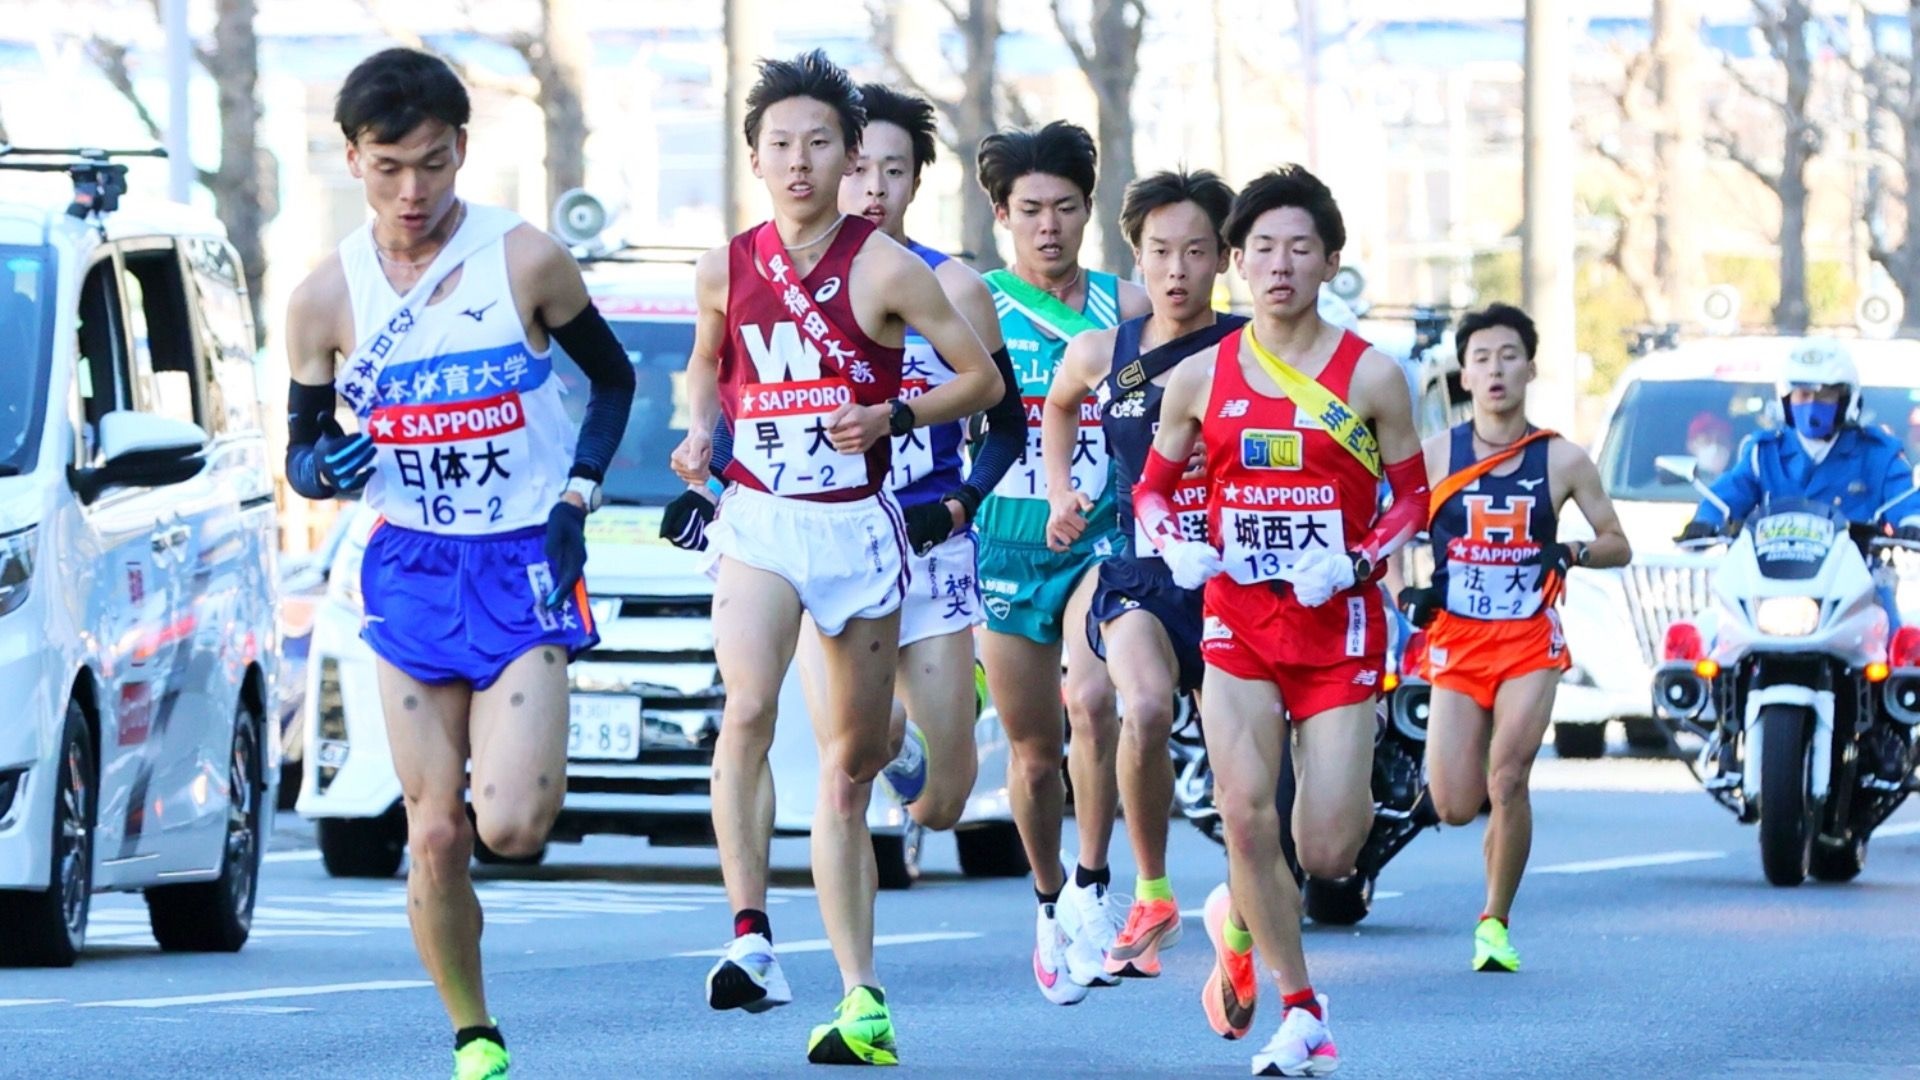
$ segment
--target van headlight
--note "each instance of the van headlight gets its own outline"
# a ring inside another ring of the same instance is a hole
[[[350,539],[341,545],[328,574],[327,594],[329,598],[357,615],[363,613],[364,606],[361,588],[361,573],[365,546]]]
[[[1755,610],[1755,627],[1768,636],[1788,637],[1808,636],[1820,626],[1821,608],[1819,601],[1809,597],[1774,597],[1761,600]]]
[[[37,528],[31,527],[0,537],[0,617],[20,608],[28,598],[34,566],[33,557]]]

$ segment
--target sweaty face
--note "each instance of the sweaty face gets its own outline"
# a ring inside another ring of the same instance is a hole
[[[395,143],[377,143],[368,132],[346,147],[350,172],[363,182],[368,203],[376,214],[376,229],[407,242],[420,240],[441,224],[455,203],[455,178],[464,158],[466,131],[437,121],[425,121]]]
[[[1523,406],[1526,386],[1535,376],[1535,365],[1528,359],[1520,334],[1510,326],[1493,326],[1474,333],[1466,343],[1462,355],[1461,383],[1471,394],[1475,409],[1498,414]]]
[[[1298,207],[1276,207],[1256,218],[1235,258],[1252,294],[1256,309],[1292,320],[1316,308],[1319,287],[1331,279],[1339,267],[1339,254],[1329,255],[1309,213]]]
[[[1144,220],[1136,253],[1155,315],[1183,321],[1197,316],[1209,306],[1216,277],[1225,269],[1226,257],[1211,219],[1200,206],[1189,200],[1152,210]]]
[[[913,153],[910,136],[904,129],[890,122],[870,123],[863,133],[862,144],[852,169],[841,182],[839,190],[839,208],[842,213],[865,217],[883,231],[897,238],[904,235],[904,215],[917,190],[919,181],[914,174]]]
[[[764,110],[757,143],[751,150],[753,173],[764,181],[776,207],[795,214],[831,207],[838,197],[840,183],[853,163],[843,135],[838,114],[830,105],[809,97],[795,97],[776,102]]]
[[[1020,265],[1049,276],[1062,276],[1076,265],[1090,215],[1088,198],[1072,180],[1051,174],[1030,173],[1014,181],[1006,204],[996,208],[996,216],[1012,233],[1016,259]]]

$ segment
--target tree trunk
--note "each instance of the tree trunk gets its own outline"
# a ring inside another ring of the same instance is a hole
[[[277,164],[259,143],[258,54],[254,24],[256,0],[217,0],[214,46],[208,62],[216,85],[221,118],[221,156],[219,169],[208,178],[218,216],[243,264],[255,328],[256,346],[264,345],[267,330],[263,310],[267,258],[261,234],[277,199]]]
[[[1806,237],[1808,188],[1805,171],[1818,145],[1818,130],[1806,116],[1812,77],[1812,59],[1805,39],[1809,13],[1805,0],[1788,0],[1781,13],[1780,28],[1785,47],[1782,58],[1787,75],[1786,118],[1781,174],[1776,189],[1781,202],[1780,257],[1780,295],[1772,316],[1777,329],[1787,333],[1804,333],[1810,322],[1806,275]]]
[[[524,53],[538,86],[536,99],[544,119],[546,201],[550,206],[563,192],[585,187],[585,144],[588,134],[584,100],[585,73],[590,46],[580,22],[574,0],[541,0],[542,28],[540,36],[529,44]]]
[[[1902,337],[1920,336],[1920,80],[1920,42],[1920,0],[1915,0],[1909,10],[1909,38],[1908,79],[1899,117],[1903,139],[1904,195],[1905,219],[1902,242],[1897,250],[1881,258],[1904,301],[1900,330]]]
[[[756,78],[756,62],[771,31],[762,11],[762,0],[724,0],[723,29],[726,63],[724,123],[724,152],[725,184],[722,203],[724,227],[730,237],[751,227],[757,203],[750,148],[746,144],[743,130],[746,111],[745,99]]]
[[[1103,259],[1107,269],[1126,278],[1133,270],[1132,253],[1118,219],[1126,189],[1136,176],[1133,142],[1134,127],[1130,96],[1139,71],[1140,24],[1128,22],[1127,14],[1134,0],[1093,0],[1092,32],[1094,65],[1086,74],[1095,87],[1098,104],[1098,138],[1100,158],[1094,203],[1094,217],[1100,222]]]
[[[962,74],[962,96],[958,103],[953,150],[966,178],[963,182],[961,240],[976,270],[984,271],[1004,266],[998,250],[994,209],[982,193],[974,191],[978,145],[996,129],[995,88],[997,69],[997,43],[1000,33],[999,0],[971,0],[961,28],[965,43],[966,69]]]
[[[1700,176],[1704,175],[1703,124],[1696,71],[1700,25],[1697,0],[1654,0],[1652,48],[1659,120],[1655,140],[1657,191],[1655,222],[1654,269],[1660,287],[1649,304],[1649,319],[1656,324],[1686,320],[1691,314],[1705,276],[1696,232],[1698,217],[1693,197]]]

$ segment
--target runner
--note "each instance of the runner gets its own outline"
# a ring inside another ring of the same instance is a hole
[[[1455,335],[1473,411],[1470,420],[1428,440],[1424,449],[1433,488],[1431,534],[1434,563],[1431,588],[1404,592],[1401,601],[1416,624],[1430,623],[1423,675],[1433,685],[1426,753],[1429,793],[1441,820],[1452,826],[1470,823],[1491,794],[1493,807],[1484,840],[1487,881],[1486,905],[1476,925],[1473,969],[1516,972],[1521,962],[1508,937],[1509,912],[1530,852],[1532,823],[1528,786],[1532,766],[1549,722],[1557,684],[1570,662],[1555,605],[1570,566],[1619,567],[1630,562],[1631,549],[1593,462],[1578,445],[1526,422],[1527,387],[1535,377],[1538,336],[1531,318],[1514,306],[1495,304],[1462,318]],[[1557,540],[1559,511],[1570,497],[1596,533],[1593,542]]]
[[[1097,389],[1103,432],[1113,454],[1116,520],[1120,535],[1134,538],[1128,550],[1102,562],[1085,629],[1093,652],[1107,662],[1124,708],[1117,772],[1138,874],[1129,919],[1108,952],[1105,971],[1113,976],[1153,977],[1160,973],[1159,951],[1179,941],[1182,920],[1166,872],[1166,844],[1174,781],[1169,745],[1176,694],[1193,694],[1201,685],[1201,594],[1175,585],[1157,551],[1136,529],[1130,492],[1150,449],[1166,383],[1182,359],[1211,349],[1245,318],[1215,314],[1210,304],[1216,277],[1227,268],[1222,228],[1234,196],[1231,188],[1210,171],[1157,173],[1129,184],[1119,218],[1145,278],[1153,312],[1112,329],[1082,333],[1069,344],[1045,402],[1043,442],[1052,510],[1047,537],[1054,552],[1065,552],[1087,529],[1092,500],[1071,486],[1070,472],[1083,400]],[[1183,480],[1175,499],[1189,529],[1204,537],[1206,489],[1203,475],[1196,467]]]
[[[865,816],[872,779],[888,761],[886,739],[906,571],[906,536],[898,505],[887,491],[893,434],[945,423],[988,407],[1004,392],[990,359],[922,259],[881,235],[868,220],[836,213],[837,186],[858,151],[866,114],[847,74],[818,50],[789,61],[765,61],[747,100],[745,136],[774,208],[774,218],[701,257],[696,270],[700,322],[688,370],[690,432],[673,456],[673,469],[691,485],[706,482],[714,427],[723,415],[733,440],[727,492],[709,530],[716,658],[728,693],[711,777],[714,825],[734,918],[734,939],[706,979],[709,1005],[758,1012],[792,1001],[765,911],[772,800],[768,760],[780,684],[792,659],[804,612],[820,630],[830,707],[813,715],[822,775],[811,837],[814,882],[845,990],[835,1021],[812,1029],[807,1057],[817,1063],[896,1064],[895,1034],[872,959],[874,861]],[[917,327],[952,368],[953,377],[907,404],[899,398],[905,325]]]
[[[506,1077],[510,1056],[485,1000],[479,947],[483,917],[468,874],[474,837],[509,858],[539,852],[561,805],[566,782],[567,660],[597,642],[583,581],[585,518],[599,504],[601,477],[624,431],[636,380],[625,352],[588,298],[577,263],[560,244],[507,211],[465,203],[453,189],[467,149],[468,94],[443,60],[398,47],[372,55],[348,74],[335,102],[349,169],[363,184],[375,221],[354,233],[293,292],[287,322],[291,374],[287,476],[297,493],[326,500],[364,488],[364,500],[382,515],[363,562],[364,637],[373,650],[394,765],[403,786],[409,848],[408,911],[416,945],[455,1029],[455,1080]],[[591,397],[576,441],[550,361],[550,342],[559,342],[591,380]],[[336,395],[353,409],[361,431],[348,436],[335,421]]]
[[[1291,164],[1254,180],[1236,197],[1225,232],[1253,296],[1253,322],[1224,340],[1213,357],[1177,368],[1162,403],[1162,423],[1135,494],[1135,511],[1180,586],[1206,585],[1203,644],[1206,737],[1237,903],[1222,885],[1208,898],[1205,921],[1218,958],[1202,999],[1214,1030],[1231,1040],[1250,1030],[1256,989],[1250,945],[1257,943],[1278,984],[1284,1009],[1279,1031],[1251,1063],[1256,1075],[1325,1075],[1340,1063],[1325,1017],[1326,1000],[1311,988],[1300,941],[1300,893],[1283,860],[1275,793],[1290,716],[1298,781],[1292,823],[1299,861],[1307,873],[1334,879],[1351,874],[1372,819],[1371,757],[1386,635],[1376,568],[1426,521],[1427,487],[1406,381],[1397,363],[1317,314],[1316,290],[1337,271],[1346,229],[1327,186],[1305,170]],[[1187,539],[1172,502],[1197,438],[1205,446],[1210,540]],[[1377,482],[1384,474],[1395,498],[1375,521]]]
[[[1040,129],[996,133],[982,141],[977,160],[978,180],[1013,239],[1014,268],[987,274],[1028,419],[1026,452],[989,495],[979,512],[979,575],[987,617],[981,653],[989,687],[1010,743],[1009,781],[1014,814],[1033,873],[1038,904],[1033,973],[1045,997],[1059,1005],[1082,1001],[1088,986],[1117,983],[1105,970],[1105,953],[1120,928],[1116,905],[1109,904],[1107,854],[1117,802],[1115,771],[1118,725],[1112,682],[1082,633],[1100,560],[1124,548],[1108,483],[1110,468],[1095,401],[1085,401],[1071,472],[1074,485],[1094,501],[1085,516],[1092,524],[1064,554],[1050,550],[1047,539],[1049,477],[1040,442],[1040,410],[1068,341],[1082,331],[1112,327],[1149,311],[1144,291],[1079,263],[1096,177],[1095,141],[1079,126],[1056,121]],[[1061,641],[1067,626],[1064,696],[1072,737],[1070,760],[1080,851],[1072,877],[1062,868],[1060,836],[1064,809]]]

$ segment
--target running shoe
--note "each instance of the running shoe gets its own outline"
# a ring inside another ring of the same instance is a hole
[[[724,955],[709,972],[706,983],[709,1006],[716,1010],[739,1008],[751,1013],[758,1013],[792,1002],[792,994],[769,939],[761,934],[751,933],[736,938],[729,944]]]
[[[882,775],[903,804],[912,804],[923,792],[928,777],[928,759],[925,735],[909,718],[906,723],[901,750],[882,770]]]
[[[1085,889],[1076,886],[1070,872],[1060,902],[1063,926],[1070,938],[1067,953],[1068,975],[1076,982],[1089,987],[1108,987],[1118,985],[1119,977],[1108,972],[1107,957],[1126,918],[1125,912],[1105,885],[1096,884]]]
[[[834,1022],[814,1027],[809,1040],[808,1060],[816,1064],[893,1066],[898,1064],[897,1049],[889,1011],[884,1002],[865,986],[856,986],[839,1004]]]
[[[1130,909],[1126,922],[1108,951],[1105,968],[1109,974],[1119,977],[1152,978],[1161,974],[1160,950],[1177,945],[1181,935],[1181,917],[1177,904],[1168,900],[1136,900]]]
[[[1259,1076],[1312,1077],[1329,1075],[1339,1068],[1340,1058],[1325,1021],[1327,997],[1317,994],[1316,999],[1322,1013],[1320,1018],[1301,1006],[1288,1008],[1276,1036],[1252,1059],[1251,1074]]]
[[[453,1080],[508,1080],[510,1060],[509,1055],[503,1046],[491,1039],[482,1037],[469,1042],[454,1051]]]
[[[1234,952],[1227,946],[1224,935],[1231,903],[1228,887],[1224,883],[1216,886],[1209,896],[1204,908],[1204,926],[1216,955],[1213,969],[1201,992],[1204,1012],[1213,1031],[1229,1041],[1245,1037],[1250,1029],[1257,1002],[1258,981],[1251,949],[1244,953]]]
[[[1517,973],[1520,968],[1520,959],[1510,941],[1508,927],[1495,917],[1484,917],[1477,925],[1474,936],[1475,947],[1473,962],[1473,970],[1481,972],[1498,972]]]
[[[1049,1002],[1059,1005],[1076,1005],[1088,995],[1088,988],[1074,981],[1067,972],[1068,937],[1056,917],[1056,905],[1044,904],[1039,906],[1036,922],[1036,943],[1033,955],[1033,972],[1039,988]]]

